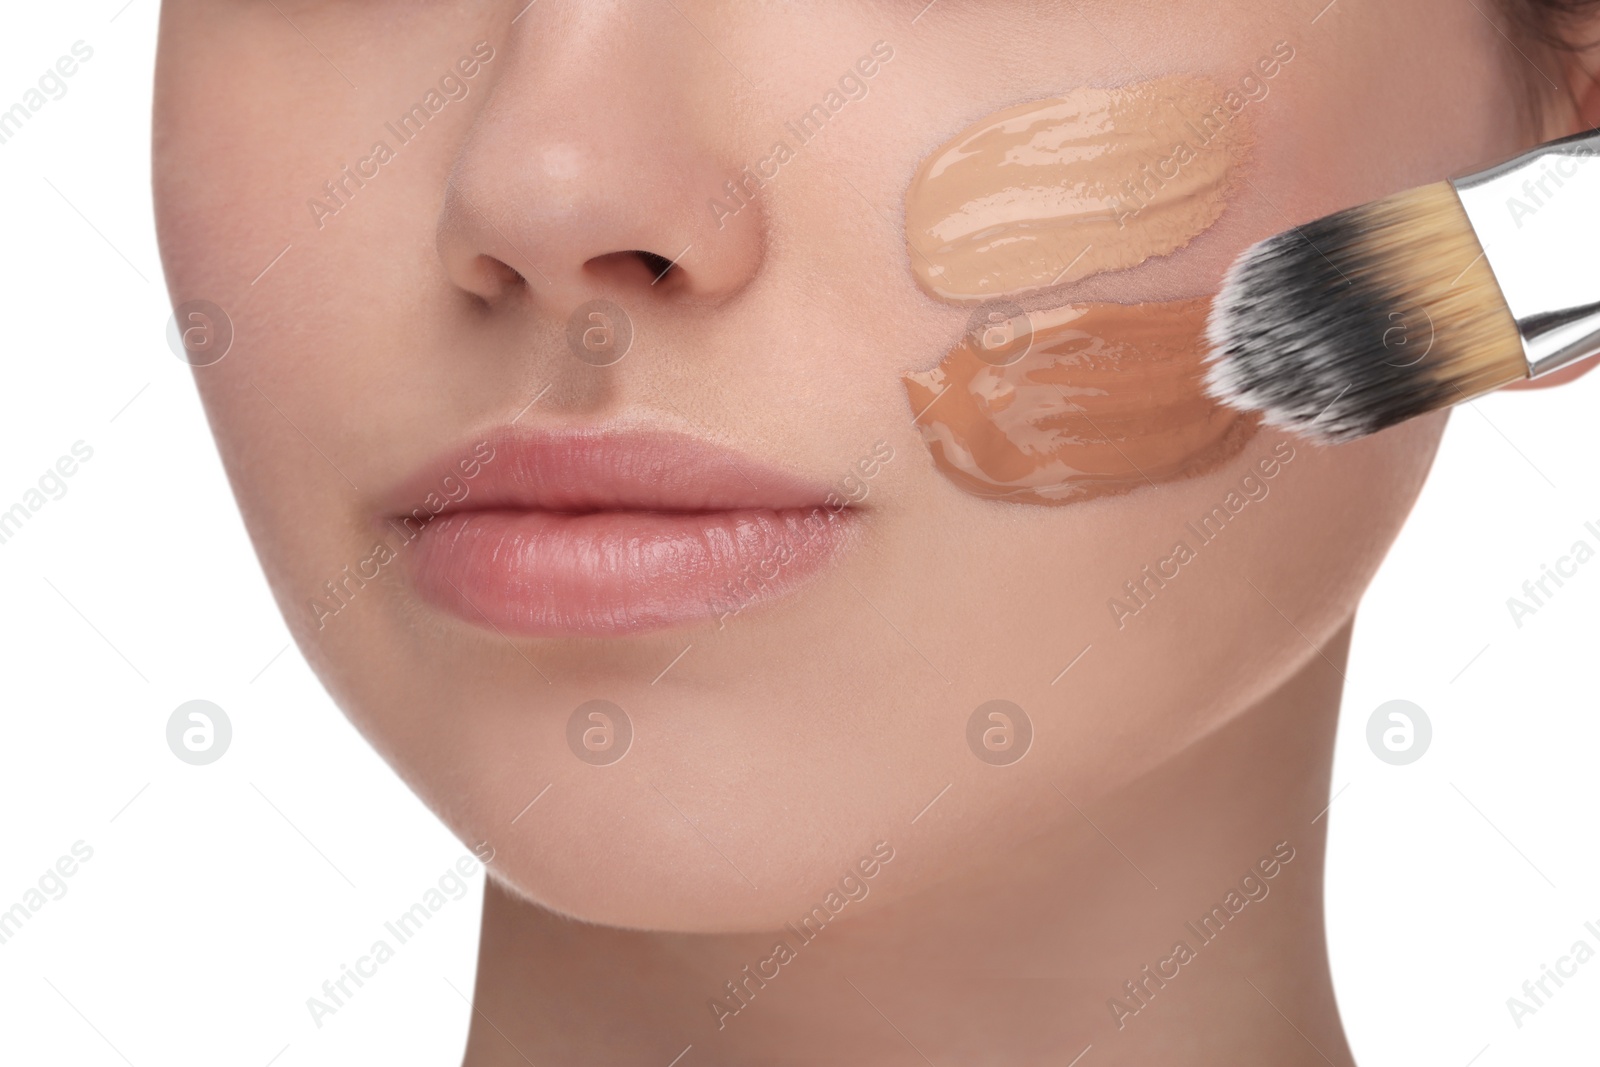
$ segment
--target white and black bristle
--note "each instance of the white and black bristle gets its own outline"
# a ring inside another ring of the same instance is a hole
[[[1343,211],[1267,239],[1249,248],[1229,270],[1208,321],[1208,392],[1230,405],[1261,412],[1264,422],[1317,440],[1347,441],[1484,393],[1528,374],[1517,326],[1452,185],[1444,181]]]

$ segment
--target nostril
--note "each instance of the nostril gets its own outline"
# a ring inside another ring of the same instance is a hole
[[[495,305],[511,293],[525,288],[527,284],[525,276],[505,261],[492,255],[482,254],[473,257],[460,265],[456,279],[458,285],[485,305]]]
[[[508,263],[493,257],[483,256],[485,272],[493,276],[503,289],[520,288],[527,285],[527,280],[524,274]]]
[[[671,260],[659,254],[643,250],[627,250],[599,255],[588,260],[583,267],[586,273],[614,285],[635,286],[663,286],[669,279],[676,279],[677,269]]]
[[[658,254],[641,250],[636,250],[631,253],[639,258],[650,271],[652,279],[656,281],[663,280],[666,274],[675,267],[672,261]]]

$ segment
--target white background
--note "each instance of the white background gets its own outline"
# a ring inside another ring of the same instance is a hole
[[[237,516],[186,368],[165,346],[166,306],[149,205],[149,106],[157,0],[94,3],[13,5],[0,46],[0,110],[11,105],[78,39],[95,54],[0,152],[5,215],[0,310],[6,357],[0,511],[14,503],[80,439],[94,455],[0,552],[5,697],[0,720],[0,911],[13,905],[80,839],[94,854],[0,951],[0,1062],[96,1065],[458,1063],[471,997],[481,875],[319,1030],[304,1004],[465,853],[345,723],[290,643]],[[1362,1067],[1596,1063],[1600,958],[1588,964],[1518,1029],[1505,1001],[1581,938],[1600,951],[1600,861],[1595,846],[1600,558],[1588,564],[1518,629],[1505,602],[1581,538],[1600,550],[1600,495],[1600,372],[1573,387],[1491,398],[1455,415],[1430,483],[1360,614],[1335,767],[1328,888],[1333,965],[1350,1034]],[[234,724],[233,746],[217,765],[191,768],[167,751],[164,726],[174,707],[197,697],[222,705]],[[1416,701],[1433,722],[1433,747],[1411,766],[1384,765],[1365,746],[1368,714],[1394,697]]]

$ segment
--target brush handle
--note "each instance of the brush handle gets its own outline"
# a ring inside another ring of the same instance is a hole
[[[1541,375],[1600,352],[1600,273],[1586,266],[1600,250],[1600,132],[1591,131],[1545,144],[1485,171],[1452,182],[1521,335],[1530,378]]]

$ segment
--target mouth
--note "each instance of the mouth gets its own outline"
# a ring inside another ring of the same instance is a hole
[[[391,497],[381,520],[412,544],[404,565],[416,593],[433,607],[472,625],[527,637],[616,636],[725,619],[753,605],[785,595],[843,550],[856,517],[828,488],[688,436],[644,431],[518,432],[505,427],[448,454],[409,480]]]

